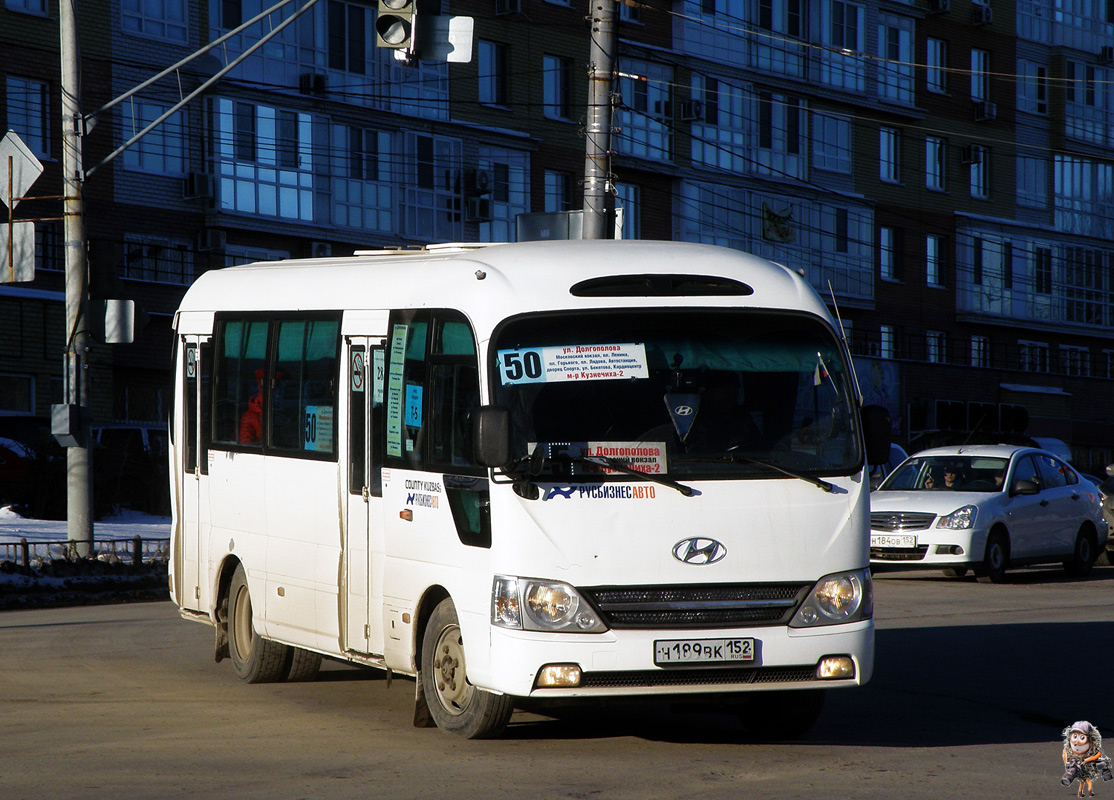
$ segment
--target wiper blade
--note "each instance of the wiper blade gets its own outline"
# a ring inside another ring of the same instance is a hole
[[[569,462],[587,464],[602,467],[626,474],[643,478],[654,483],[672,488],[679,492],[684,496],[689,497],[695,495],[695,490],[688,486],[658,475],[637,470],[630,467],[617,459],[601,456],[578,456],[568,456]]]
[[[829,493],[835,491],[836,485],[819,478],[794,471],[780,466],[771,462],[752,458],[735,453],[727,453],[731,460],[758,466],[773,470],[788,476],[811,483]]]
[[[819,478],[794,471],[776,464],[769,461],[757,459],[728,451],[721,457],[697,457],[675,458],[674,460],[689,462],[720,463],[743,463],[768,469],[812,484],[828,492],[832,492],[837,488],[834,484]]]

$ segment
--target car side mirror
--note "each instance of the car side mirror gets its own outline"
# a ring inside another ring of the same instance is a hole
[[[1027,495],[1035,495],[1039,493],[1040,489],[1039,485],[1033,481],[1024,479],[1018,479],[1011,485],[1010,496]]]
[[[891,422],[888,411],[884,407],[877,405],[864,405],[861,410],[860,414],[868,464],[872,466],[886,463],[889,458]]]
[[[474,460],[482,466],[492,468],[505,466],[510,460],[510,414],[507,408],[500,406],[482,406],[475,411],[473,422],[474,444]]]

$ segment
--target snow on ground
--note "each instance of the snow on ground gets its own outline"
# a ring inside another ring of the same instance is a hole
[[[0,610],[141,600],[166,599],[166,559],[169,549],[165,541],[170,535],[170,518],[123,510],[106,519],[94,522],[94,548],[98,558],[72,561],[66,556],[67,521],[24,519],[8,506],[0,507]],[[133,540],[137,535],[143,539],[144,564],[137,569],[133,563]],[[27,539],[30,570],[23,561],[20,539]]]
[[[151,515],[124,509],[110,517],[94,522],[94,540],[131,539],[138,535],[144,539],[166,538],[170,536],[170,518]],[[0,543],[18,543],[21,538],[25,538],[30,542],[65,542],[68,537],[66,521],[27,519],[20,516],[9,506],[0,507]]]

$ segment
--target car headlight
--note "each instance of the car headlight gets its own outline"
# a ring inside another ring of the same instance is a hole
[[[493,583],[491,621],[493,625],[507,628],[539,631],[596,633],[608,630],[594,610],[588,605],[574,588],[566,583],[504,576],[496,576]]]
[[[854,622],[871,618],[873,613],[873,588],[869,568],[852,572],[840,573],[824,577],[815,584],[790,623],[790,627],[802,628]]]
[[[957,529],[968,529],[974,526],[977,515],[977,507],[973,505],[966,505],[948,515],[941,517],[938,521],[936,527],[940,528]]]

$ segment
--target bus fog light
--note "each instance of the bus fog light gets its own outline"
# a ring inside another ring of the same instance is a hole
[[[581,681],[581,668],[575,664],[553,664],[542,667],[536,680],[536,688],[570,688],[579,686]]]
[[[849,656],[828,656],[821,660],[817,668],[816,675],[817,679],[846,679],[855,677],[855,667],[853,659]]]

